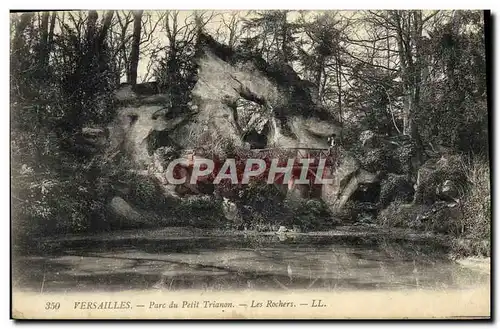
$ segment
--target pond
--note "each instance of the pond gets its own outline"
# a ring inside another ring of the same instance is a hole
[[[183,228],[168,228],[95,234],[53,237],[38,241],[37,251],[20,251],[15,248],[12,266],[13,274],[13,284],[16,289],[41,292],[108,291],[162,289],[166,290],[201,289],[210,291],[233,290],[305,289],[312,290],[407,289],[442,289],[471,287],[490,282],[489,268],[465,266],[448,258],[448,248],[443,238],[416,234],[409,232],[387,231],[377,228],[344,227],[334,231],[303,234],[279,235],[272,233],[242,232],[222,232]]]

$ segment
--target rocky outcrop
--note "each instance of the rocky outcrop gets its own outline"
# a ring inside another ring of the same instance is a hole
[[[459,156],[447,154],[429,159],[419,168],[416,181],[413,187],[415,193],[410,193],[409,181],[403,176],[388,175],[392,177],[394,188],[389,188],[389,184],[383,182],[380,203],[381,210],[377,219],[381,225],[407,227],[444,233],[460,233],[463,228],[463,219],[462,200],[464,194],[466,179]]]
[[[339,132],[340,127],[329,113],[316,105],[312,100],[306,85],[290,67],[279,67],[270,65],[257,57],[232,51],[207,36],[202,36],[200,43],[197,62],[198,66],[198,79],[192,91],[193,101],[197,104],[198,112],[196,122],[189,125],[194,133],[193,147],[204,144],[216,144],[226,141],[236,146],[243,146],[242,136],[252,129],[266,135],[267,146],[282,147],[321,147],[320,140]]]
[[[334,213],[339,212],[346,204],[354,193],[359,189],[371,184],[377,183],[378,179],[377,175],[367,171],[361,167],[360,162],[352,155],[340,147],[337,157],[337,163],[333,171],[329,174],[327,178],[333,179],[333,184],[323,185],[321,197],[327,204]]]
[[[225,147],[229,145],[240,147],[244,146],[244,135],[254,129],[257,133],[266,135],[266,146],[283,147],[308,147],[312,148],[327,147],[326,139],[333,134],[339,134],[340,127],[328,112],[314,104],[310,95],[307,83],[301,80],[291,68],[271,66],[257,57],[233,52],[206,36],[201,38],[197,59],[198,72],[197,81],[194,86],[188,113],[181,113],[170,104],[166,95],[142,95],[137,91],[141,88],[122,87],[117,93],[117,98],[122,104],[118,111],[115,121],[110,125],[112,150],[122,143],[123,148],[137,165],[143,166],[151,163],[151,153],[148,149],[149,138],[155,131],[168,132],[168,140],[156,144],[174,144],[183,149],[192,149],[209,145],[212,150],[222,152]]]
[[[109,147],[107,151],[108,156],[113,156],[118,153],[125,156],[136,169],[144,169],[153,164],[153,152],[158,138],[158,133],[162,131],[166,135],[177,127],[191,118],[190,113],[180,114],[176,113],[173,117],[174,110],[169,103],[169,99],[164,95],[159,94],[153,95],[136,93],[130,85],[123,85],[116,93],[116,99],[119,105],[116,113],[115,118],[107,128],[109,136]]]
[[[291,67],[267,63],[254,55],[235,52],[217,43],[209,36],[201,36],[197,51],[196,62],[198,70],[197,79],[192,90],[191,100],[182,112],[152,85],[123,86],[115,93],[118,106],[115,118],[107,129],[109,137],[105,157],[110,164],[125,163],[131,171],[149,183],[152,178],[159,187],[158,198],[161,202],[174,203],[190,195],[213,194],[213,188],[203,189],[198,185],[171,186],[165,178],[165,168],[168,161],[178,157],[193,157],[191,151],[206,156],[214,156],[223,159],[230,149],[269,148],[289,149],[291,155],[298,154],[293,148],[308,148],[329,149],[328,137],[340,134],[340,127],[329,112],[315,104],[310,93],[310,83],[301,80]],[[355,192],[378,181],[377,175],[365,169],[348,150],[338,149],[335,155],[335,165],[325,178],[333,178],[333,184],[322,186],[320,192],[314,195],[324,200],[332,212],[340,211]],[[134,206],[129,210],[123,202],[134,202],[133,198],[122,195],[119,199],[113,198],[111,209],[120,216],[127,216],[134,221],[138,216]],[[222,206],[225,214],[236,221],[239,216],[235,204],[228,200]],[[311,196],[298,187],[291,187],[296,190],[287,194],[306,198]]]
[[[415,170],[416,162],[416,146],[408,136],[400,136],[390,137],[378,135],[372,131],[367,130],[362,132],[359,137],[359,146],[357,150],[357,155],[363,168],[379,174],[380,182],[380,194],[377,204],[377,214],[376,219],[378,223],[390,227],[398,226],[440,232],[455,232],[460,231],[463,214],[461,207],[466,181],[462,164],[459,156],[450,154],[444,147],[442,153],[436,151],[440,148],[436,147],[429,151],[425,150],[423,154],[425,162]]]
[[[466,179],[460,157],[455,155],[444,155],[438,158],[431,158],[419,168],[416,181],[414,202],[420,204],[431,204],[437,201],[452,201],[460,197],[460,189],[463,194],[464,185],[466,184]]]

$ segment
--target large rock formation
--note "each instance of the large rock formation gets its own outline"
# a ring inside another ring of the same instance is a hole
[[[248,132],[255,128],[257,133],[266,135],[267,146],[284,147],[327,147],[326,140],[328,136],[339,133],[340,127],[328,112],[314,104],[309,93],[308,83],[300,79],[289,66],[270,65],[257,57],[236,52],[216,42],[208,36],[201,36],[197,58],[198,70],[198,79],[192,91],[193,105],[196,110],[193,120],[172,134],[183,148],[195,148],[201,145],[208,145],[217,149],[226,145],[243,146]]]
[[[164,180],[166,159],[186,155],[186,150],[194,150],[205,155],[209,154],[224,158],[227,148],[287,148],[294,154],[294,148],[329,148],[328,138],[334,135],[340,135],[340,127],[329,112],[315,104],[311,96],[309,82],[301,80],[290,66],[272,65],[255,56],[236,52],[214,41],[211,37],[201,36],[196,58],[198,69],[197,81],[192,91],[192,99],[183,113],[170,104],[169,99],[152,88],[147,89],[125,85],[115,94],[119,105],[115,119],[109,126],[109,147],[106,153],[110,160],[118,156],[127,160],[132,169],[143,175],[156,179],[164,192],[157,198],[181,197],[188,191],[192,194],[202,193],[194,186],[188,186],[181,194],[178,186],[171,186]],[[335,183],[322,186],[319,195],[333,211],[339,211],[359,188],[377,181],[377,176],[363,169],[359,161],[346,150],[339,148],[336,154],[336,164],[328,176]],[[135,213],[128,209],[123,213]],[[121,199],[115,206],[123,203]]]

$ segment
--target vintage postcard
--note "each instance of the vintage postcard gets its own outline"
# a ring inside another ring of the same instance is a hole
[[[93,10],[10,12],[11,259],[12,319],[379,319],[490,318],[490,249],[491,205],[489,136],[488,125],[490,26],[489,11],[433,10],[404,10],[308,11],[300,10],[204,11]]]

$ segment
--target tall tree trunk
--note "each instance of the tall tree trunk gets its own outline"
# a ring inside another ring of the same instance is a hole
[[[99,41],[101,44],[104,43],[108,31],[111,26],[112,21],[114,13],[114,11],[110,10],[111,11],[107,11],[103,19],[102,25],[99,36]]]
[[[342,126],[343,118],[342,97],[342,74],[341,70],[342,70],[339,53],[337,51],[337,63],[336,67],[337,85],[337,101],[338,105],[339,115],[338,119],[341,126]],[[342,141],[342,136],[339,136],[340,140],[341,143]]]
[[[391,15],[395,24],[397,34],[398,52],[400,62],[401,76],[404,92],[403,134],[410,136],[416,146],[415,155],[411,160],[410,176],[416,172],[417,168],[421,165],[422,159],[423,147],[418,130],[418,126],[416,118],[420,105],[420,89],[423,59],[422,48],[422,41],[423,23],[421,11],[393,11]]]
[[[97,11],[93,10],[90,10],[88,14],[87,24],[86,37],[86,41],[89,46],[93,44],[94,44],[95,39],[96,35],[96,28],[97,23],[98,15]]]
[[[404,29],[403,14],[399,11],[394,11],[390,13],[395,23],[396,29],[396,35],[398,50],[398,54],[400,62],[400,74],[402,82],[404,98],[403,103],[403,134],[408,136],[409,132],[411,109],[411,95],[409,78],[410,72],[408,57],[406,53],[410,50],[406,45],[408,44],[408,40],[405,39],[406,35]],[[411,53],[410,56],[411,59]]]
[[[41,65],[40,66],[41,70],[46,70],[48,63],[48,50],[49,24],[49,20],[50,12],[46,11],[47,12],[43,12],[42,16],[40,29],[40,33],[39,52],[38,59]]]
[[[16,24],[13,38],[12,43],[10,60],[11,68],[10,66],[11,72],[10,78],[11,88],[11,95],[20,96],[22,97],[27,94],[31,93],[31,88],[27,88],[25,83],[23,81],[23,77],[21,73],[23,70],[23,65],[25,65],[25,61],[21,54],[23,53],[22,49],[24,48],[25,44],[24,32],[28,27],[32,21],[33,13],[23,13],[20,18],[19,22]]]
[[[57,12],[52,12],[51,18],[50,19],[50,23],[48,36],[47,41],[47,53],[48,51],[47,60],[49,59],[50,53],[52,49],[53,41],[54,37],[55,21],[56,23]]]
[[[314,74],[314,82],[316,86],[315,97],[317,101],[317,102],[321,102],[321,100],[323,92],[322,84],[323,72],[325,68],[325,60],[324,56],[321,56],[317,64],[316,71]]]
[[[419,115],[421,99],[420,95],[422,79],[423,56],[422,51],[422,40],[423,26],[422,11],[417,10],[412,12],[413,16],[413,38],[415,46],[415,58],[413,72],[413,110],[410,117],[410,134],[416,145],[416,166],[420,166],[422,161],[423,145],[418,130],[417,115]]]
[[[86,41],[86,56],[83,56],[84,65],[85,69],[91,69],[92,64],[96,58],[98,62],[99,70],[100,71],[107,69],[106,64],[107,60],[103,57],[104,53],[103,50],[105,47],[105,42],[108,31],[111,25],[113,15],[114,11],[107,11],[103,18],[101,27],[98,31],[97,21],[99,17],[97,11],[93,10],[88,12],[87,24],[87,28],[85,37]]]
[[[283,11],[282,24],[282,35],[281,56],[281,62],[284,64],[288,63],[289,60],[287,52],[288,44],[287,46],[288,38],[287,39],[288,31],[287,16],[288,12],[287,11]]]
[[[13,54],[23,47],[24,43],[24,39],[23,34],[26,28],[27,28],[31,21],[33,16],[33,13],[23,13],[20,18],[20,20],[16,26],[15,29],[13,41],[11,50]]]
[[[128,83],[132,85],[136,85],[137,81],[137,73],[139,58],[139,51],[141,34],[142,18],[143,11],[134,11],[134,24],[132,42],[129,67],[129,72],[127,77]]]

